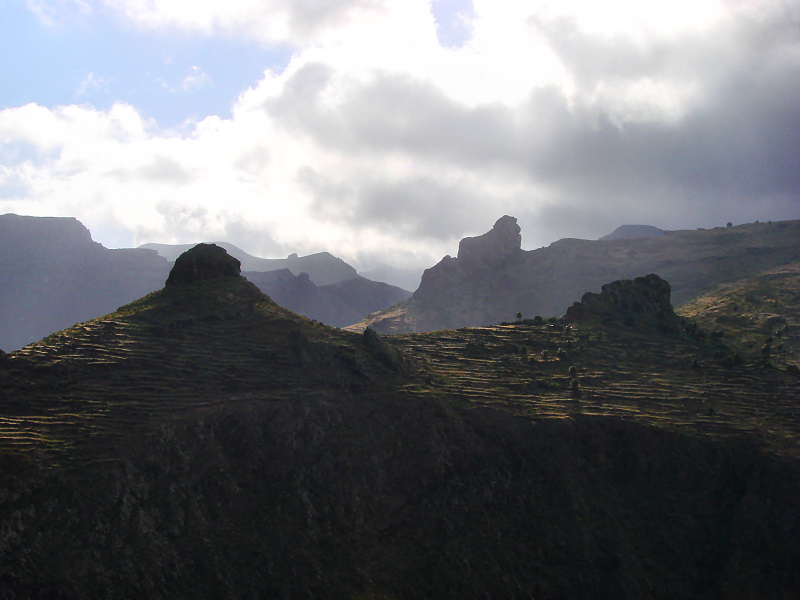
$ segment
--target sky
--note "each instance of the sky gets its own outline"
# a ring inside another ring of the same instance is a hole
[[[566,237],[596,239],[623,224],[651,224],[668,230],[800,218],[800,5],[794,0],[604,0],[291,0],[0,0],[0,213],[78,217],[106,247],[129,247],[148,242],[228,241],[257,256],[272,257],[328,251],[364,271],[382,265],[421,270],[456,252],[460,238],[484,233],[504,213],[518,218],[526,250]]]

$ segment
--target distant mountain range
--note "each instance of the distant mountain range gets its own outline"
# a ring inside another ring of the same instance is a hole
[[[7,214],[0,218],[0,350],[11,351],[73,324],[109,313],[124,304],[162,287],[175,258],[192,245],[180,246],[149,244],[134,249],[109,249],[93,241],[87,228],[74,218],[34,217]],[[345,326],[358,320],[365,315],[408,298],[411,293],[399,288],[360,277],[352,266],[326,252],[300,257],[294,254],[285,259],[265,259],[252,256],[230,244],[219,243],[242,263],[242,270],[263,292],[273,297],[285,308],[333,326]]]
[[[357,278],[358,274],[355,268],[327,252],[323,252],[301,257],[294,253],[284,259],[269,259],[252,256],[234,245],[226,242],[213,242],[223,248],[232,256],[240,261],[242,272],[268,272],[287,269],[295,276],[305,272],[311,281],[318,286],[324,286]],[[169,261],[174,262],[177,257],[197,244],[182,244],[178,245],[147,243],[138,247],[143,249],[154,250]]]
[[[562,315],[574,298],[588,291],[596,291],[606,282],[618,279],[629,279],[655,272],[672,284],[672,299],[677,307],[722,282],[733,281],[800,260],[800,221],[761,223],[694,231],[665,231],[645,226],[622,226],[604,240],[561,239],[547,247],[529,251],[521,250],[521,234],[515,218],[504,215],[487,234],[461,240],[456,258],[448,256],[424,272],[420,286],[410,299],[372,315],[351,327],[356,332],[370,326],[382,333],[418,332],[489,324],[513,320],[518,312],[527,317]]]

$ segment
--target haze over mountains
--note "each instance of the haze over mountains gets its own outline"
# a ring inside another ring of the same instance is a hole
[[[760,223],[708,230],[667,232],[647,225],[624,225],[599,241],[565,239],[532,251],[521,250],[522,233],[513,216],[503,216],[487,234],[462,240],[456,258],[447,257],[426,271],[413,296],[400,288],[360,277],[351,266],[327,252],[301,257],[293,254],[284,259],[265,259],[252,256],[231,244],[219,243],[241,262],[245,276],[284,307],[327,324],[361,331],[368,325],[383,333],[422,331],[497,323],[515,318],[516,314],[549,316],[562,315],[572,301],[586,291],[596,291],[607,281],[656,273],[671,282],[674,302],[679,306],[715,286],[800,260],[800,221]],[[109,250],[91,241],[90,233],[74,219],[43,219],[7,215],[0,217],[5,232],[0,241],[0,277],[7,283],[0,292],[0,349],[11,350],[78,321],[105,314],[124,303],[158,288],[176,255],[191,245],[146,244],[138,249]]]
[[[110,250],[92,241],[90,232],[75,219],[27,217],[8,214],[0,217],[0,349],[10,351],[78,322],[106,314],[127,303],[160,287],[182,247],[156,244],[134,249]],[[264,259],[248,255],[233,245],[224,243],[242,263],[248,275],[264,291],[292,310],[335,326],[349,325],[365,315],[407,298],[411,294],[399,288],[360,277],[352,266],[326,252],[303,257],[293,255],[285,259]]]

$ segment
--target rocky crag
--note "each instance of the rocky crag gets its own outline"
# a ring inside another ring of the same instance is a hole
[[[456,258],[447,257],[424,273],[420,287],[409,300],[372,315],[352,326],[353,331],[370,326],[383,333],[398,333],[490,324],[514,319],[517,313],[527,316],[561,316],[573,301],[587,291],[598,291],[606,282],[655,274],[671,283],[673,303],[680,305],[722,282],[732,281],[800,260],[800,221],[753,224],[707,230],[665,232],[661,235],[596,241],[569,239],[560,240],[545,248],[528,251],[520,250],[520,233],[515,218],[504,216],[486,235],[463,240]]]

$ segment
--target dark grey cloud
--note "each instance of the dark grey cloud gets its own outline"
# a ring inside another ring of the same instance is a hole
[[[453,101],[433,85],[403,74],[379,73],[368,83],[352,85],[339,105],[333,109],[323,104],[322,94],[336,74],[332,67],[319,63],[310,63],[300,68],[287,84],[281,96],[266,103],[265,108],[269,114],[292,131],[309,135],[324,146],[353,154],[400,151],[420,156],[459,162],[468,165],[484,165],[498,160],[505,161],[513,160],[515,149],[514,113],[500,104],[470,108]]]
[[[637,44],[625,39],[595,39],[579,33],[571,21],[537,24],[575,80],[576,93],[570,100],[557,88],[538,88],[520,105],[467,106],[444,94],[432,83],[401,74],[377,73],[368,81],[344,82],[330,65],[307,64],[291,77],[281,96],[264,105],[269,114],[295,134],[309,136],[322,146],[349,156],[372,157],[405,155],[446,169],[495,176],[499,167],[527,179],[533,188],[549,190],[547,198],[515,198],[516,208],[509,209],[504,198],[488,198],[469,188],[450,187],[429,176],[390,182],[368,172],[344,184],[327,181],[319,172],[307,182],[322,205],[355,223],[381,224],[416,236],[445,238],[475,229],[476,220],[485,219],[487,229],[496,217],[511,209],[539,231],[532,236],[552,240],[555,235],[598,237],[624,222],[651,223],[668,229],[771,219],[800,218],[800,27],[795,17],[786,14],[764,20],[740,19],[719,33],[688,33]],[[649,82],[677,92],[679,108],[669,115],[627,109],[624,100],[612,97],[616,90]],[[339,100],[334,106],[322,101],[329,86],[335,86]],[[611,99],[593,94],[598,89],[610,90]]]
[[[287,9],[289,25],[291,30],[296,37],[309,38],[314,36],[326,29],[334,28],[344,24],[359,13],[368,12],[382,12],[384,3],[380,0],[293,0],[284,4]]]

